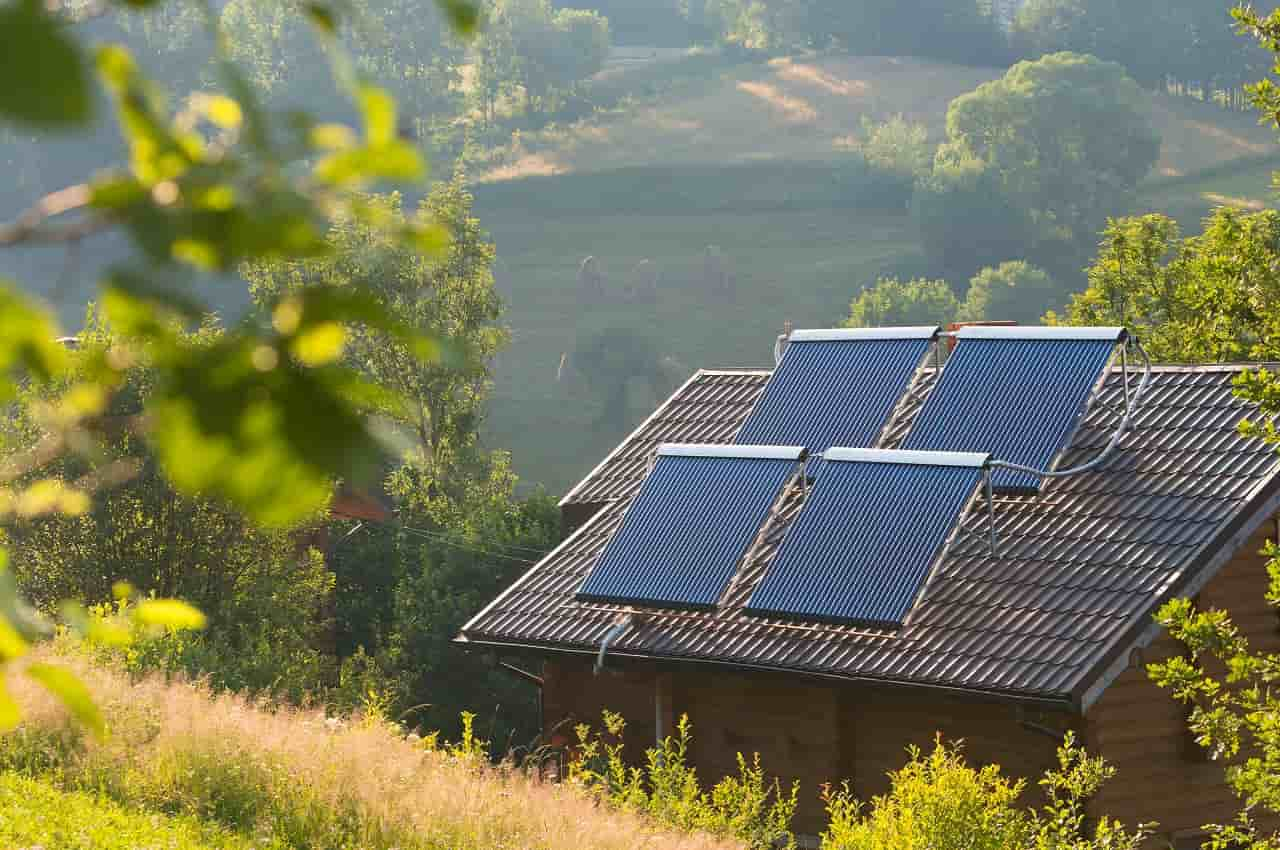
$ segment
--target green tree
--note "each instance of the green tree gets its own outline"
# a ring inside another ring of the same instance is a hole
[[[1047,263],[1046,253],[1065,249],[1068,254],[1098,230],[1107,215],[1119,208],[1157,160],[1161,142],[1144,110],[1142,94],[1120,65],[1073,53],[1058,53],[1013,66],[1006,75],[952,101],[947,113],[947,141],[936,152],[935,173],[944,177],[976,170],[974,181],[1024,214],[1035,242],[1027,256]],[[986,228],[1003,228],[1001,204],[996,202],[988,220],[947,217],[936,223],[962,233],[977,234]]]
[[[944,325],[955,320],[959,307],[958,301],[946,281],[920,278],[903,282],[896,278],[881,278],[872,286],[862,291],[851,303],[849,316],[844,323],[845,327],[905,326],[937,324]]]
[[[996,320],[1009,320],[1024,324],[1037,324],[1046,311],[1058,305],[1060,290],[1045,272],[1023,261],[1009,261],[994,267],[985,268],[972,279],[965,299],[959,311],[959,319],[967,321]]]
[[[344,337],[344,362],[375,385],[393,393],[393,401],[381,411],[404,426],[411,441],[407,458],[424,469],[430,492],[452,497],[486,463],[477,439],[491,381],[491,359],[509,336],[498,322],[502,303],[493,286],[492,266],[495,254],[472,210],[472,198],[460,173],[448,181],[435,184],[413,217],[404,216],[398,196],[367,199],[381,220],[405,227],[414,221],[433,222],[447,246],[443,252],[427,256],[388,237],[386,230],[352,218],[337,222],[327,238],[330,249],[323,256],[298,261],[254,264],[244,270],[256,303],[265,306],[312,290],[340,292],[361,291],[403,327],[449,340],[447,357],[424,363],[410,342],[376,328],[354,328]]]
[[[1270,210],[1252,214],[1221,206],[1206,220],[1203,234],[1181,240],[1176,222],[1160,214],[1115,220],[1107,226],[1097,259],[1088,271],[1089,287],[1071,298],[1065,314],[1067,324],[1124,325],[1139,335],[1152,357],[1163,362],[1214,362],[1272,359],[1280,355],[1280,284],[1280,213]]]
[[[0,403],[10,403],[22,387],[66,389],[35,413],[33,451],[10,455],[0,476],[1,517],[83,513],[100,480],[64,480],[55,466],[70,457],[98,460],[109,445],[101,414],[127,381],[128,368],[143,355],[155,379],[141,406],[145,443],[178,493],[224,499],[261,524],[284,528],[314,513],[328,501],[335,478],[368,476],[375,469],[379,446],[366,412],[371,385],[338,362],[347,325],[373,325],[415,344],[422,357],[438,356],[440,346],[399,324],[359,293],[310,292],[287,297],[273,307],[270,323],[246,322],[212,338],[181,332],[206,311],[192,295],[192,276],[223,274],[245,261],[319,254],[329,220],[371,216],[357,189],[379,181],[417,180],[424,170],[420,153],[399,137],[394,98],[362,76],[340,41],[341,9],[318,2],[304,8],[342,89],[363,121],[359,131],[294,114],[286,122],[263,108],[245,74],[232,58],[218,18],[208,11],[201,22],[215,50],[216,84],[171,108],[162,91],[121,44],[101,44],[89,52],[72,25],[77,10],[25,0],[0,5],[0,52],[8,78],[0,89],[0,123],[42,133],[75,133],[89,126],[99,102],[95,79],[116,109],[129,163],[47,195],[16,220],[0,226],[0,247],[32,243],[73,244],[111,230],[128,239],[130,258],[103,270],[100,301],[117,342],[87,366],[79,379],[65,382],[70,360],[51,318],[9,281],[0,281]],[[0,569],[0,665],[19,657],[45,628],[17,593],[12,574]],[[97,716],[82,685],[64,671],[36,664],[24,668],[91,723]],[[202,619],[181,605],[147,601],[135,611],[145,621],[195,626]],[[387,226],[397,239],[430,250],[439,246],[438,229],[416,224]],[[457,26],[472,27],[476,11],[463,0],[440,0]],[[16,708],[0,692],[0,726],[16,722]]]

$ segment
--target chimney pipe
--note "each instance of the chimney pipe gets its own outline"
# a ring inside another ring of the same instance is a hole
[[[784,320],[783,331],[776,339],[774,351],[775,366],[781,363],[782,358],[789,344],[789,339],[793,330],[793,324],[791,320]]]

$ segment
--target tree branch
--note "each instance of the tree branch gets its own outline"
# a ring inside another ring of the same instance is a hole
[[[65,213],[85,208],[90,203],[91,193],[88,184],[78,184],[49,194],[9,224],[0,225],[0,247],[29,242],[74,242],[104,230],[112,225],[112,220],[103,216],[90,216],[57,228],[46,228],[42,227],[47,220]]]

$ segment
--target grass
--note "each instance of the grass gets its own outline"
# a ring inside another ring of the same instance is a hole
[[[132,811],[109,799],[83,792],[65,792],[48,783],[10,773],[0,774],[0,846],[8,848],[40,848],[44,850],[242,850],[257,847],[247,839],[191,817]]]
[[[632,76],[638,98],[622,108],[567,126],[522,135],[520,146],[508,152],[508,162],[481,176],[482,180],[672,164],[730,164],[838,158],[867,116],[878,121],[898,113],[925,124],[935,142],[944,136],[946,110],[952,99],[1003,73],[1000,69],[975,68],[912,58],[819,55],[776,59],[764,64],[725,61],[699,69],[706,72],[693,80],[673,69],[671,85],[662,85],[660,65],[613,73],[609,86],[621,90]],[[1272,130],[1259,126],[1253,113],[1234,113],[1190,99],[1154,94],[1150,96],[1152,120],[1164,143],[1154,177],[1184,176],[1238,158],[1273,154],[1278,150]]]
[[[1280,169],[1280,156],[1245,157],[1188,175],[1150,182],[1138,196],[1135,206],[1135,212],[1162,211],[1178,219],[1186,233],[1197,231],[1199,222],[1216,206],[1226,204],[1254,211],[1276,206],[1277,193],[1272,187],[1272,175]]]
[[[622,326],[648,334],[666,356],[672,384],[702,367],[769,366],[774,340],[786,318],[801,326],[831,326],[846,316],[852,295],[882,274],[915,274],[923,264],[909,216],[829,208],[762,210],[709,210],[695,214],[650,211],[535,213],[521,206],[494,207],[482,192],[478,197],[479,217],[498,244],[497,282],[508,303],[507,320],[513,329],[511,346],[498,357],[486,442],[513,451],[516,468],[525,482],[542,484],[560,493],[591,469],[658,401],[645,389],[636,387],[627,422],[599,422],[600,404],[569,371],[559,374],[561,356],[592,335]],[[662,269],[662,282],[655,303],[628,303],[616,297],[602,303],[585,302],[578,294],[578,265],[588,254],[596,257],[606,272],[610,291],[620,294],[640,260],[648,259]],[[702,281],[703,258],[708,245],[719,245],[737,275],[736,296],[728,297],[708,290]],[[561,193],[553,178],[527,197],[549,197]],[[579,192],[589,199],[590,181],[583,181]]]
[[[472,758],[436,752],[379,722],[336,724],[311,711],[261,707],[229,695],[214,696],[200,687],[151,679],[140,681],[72,659],[58,659],[73,666],[98,700],[110,728],[107,737],[94,741],[67,726],[63,709],[20,676],[9,683],[26,714],[22,727],[0,738],[0,771],[38,781],[40,794],[61,793],[72,806],[95,804],[133,824],[154,816],[158,828],[188,829],[191,842],[204,835],[205,845],[135,843],[128,846],[221,847],[249,846],[322,850],[487,850],[506,847],[534,850],[623,850],[627,848],[674,850],[727,850],[734,846],[705,836],[665,831],[644,819],[599,807],[572,787],[536,783],[517,773],[489,767]]]

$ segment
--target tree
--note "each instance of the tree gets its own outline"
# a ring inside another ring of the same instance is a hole
[[[527,109],[538,114],[545,113],[554,98],[571,90],[575,84],[601,70],[610,46],[608,21],[595,11],[566,8],[554,10],[549,0],[495,0],[489,11],[487,26],[477,54],[481,104],[491,121],[497,98],[517,85],[524,89]]]
[[[1097,231],[1107,215],[1117,209],[1156,162],[1161,144],[1145,113],[1140,90],[1119,65],[1072,53],[1060,53],[1016,65],[1004,76],[952,101],[947,113],[947,141],[937,150],[934,173],[943,181],[964,178],[963,186],[973,185],[994,194],[1026,217],[1032,239],[1038,243],[1027,258],[1043,257],[1055,242],[1073,247]],[[981,231],[987,222],[945,217],[939,224],[965,232]],[[1004,211],[997,201],[995,228],[1003,225]]]
[[[927,325],[931,324],[944,325],[955,320],[959,305],[947,282],[943,280],[915,279],[903,282],[895,278],[880,278],[874,286],[863,290],[851,303],[849,316],[844,323],[844,327],[869,327]]]
[[[1057,286],[1045,272],[1023,261],[1008,261],[994,268],[985,268],[972,279],[964,302],[959,311],[959,318],[964,321],[1009,320],[1024,324],[1038,324],[1041,316],[1049,309],[1055,306],[1060,294]]]
[[[509,336],[498,322],[502,303],[493,286],[494,249],[472,213],[472,199],[460,172],[448,181],[434,185],[413,217],[405,218],[398,195],[367,199],[382,220],[404,227],[414,222],[433,222],[446,246],[443,253],[427,256],[388,237],[385,230],[351,218],[337,222],[327,238],[330,249],[324,256],[283,263],[258,263],[243,270],[257,304],[268,306],[289,295],[297,296],[312,291],[345,292],[360,289],[401,326],[448,341],[446,357],[424,362],[411,342],[375,328],[354,328],[345,336],[343,362],[374,384],[393,393],[394,402],[381,411],[406,428],[412,443],[407,459],[423,468],[429,492],[452,497],[486,464],[478,445],[478,432],[487,399],[492,358]]]
[[[0,123],[45,133],[73,133],[90,125],[98,102],[91,69],[116,108],[129,155],[128,165],[46,195],[15,221],[0,226],[0,246],[36,243],[70,244],[113,230],[129,239],[130,257],[103,272],[100,303],[118,341],[75,381],[62,383],[70,360],[52,320],[12,283],[0,280],[0,403],[10,403],[22,387],[66,389],[35,416],[34,451],[9,456],[0,477],[6,520],[18,505],[29,515],[82,512],[100,480],[59,478],[56,465],[73,456],[96,461],[109,443],[101,414],[124,385],[129,366],[144,354],[155,378],[141,408],[147,446],[178,493],[225,499],[265,526],[286,527],[324,506],[336,478],[368,476],[376,466],[378,445],[363,402],[373,388],[338,362],[347,325],[369,324],[406,340],[419,338],[359,294],[307,293],[273,304],[271,324],[245,322],[212,339],[181,332],[206,311],[192,295],[191,276],[222,274],[245,261],[310,255],[324,250],[323,234],[329,220],[371,215],[356,189],[377,181],[417,180],[424,171],[420,153],[399,137],[394,98],[359,74],[338,38],[343,19],[338,7],[312,2],[305,10],[338,80],[362,118],[361,131],[292,114],[286,122],[264,109],[232,56],[216,15],[201,21],[216,51],[217,87],[183,99],[176,115],[124,46],[104,43],[89,55],[70,23],[79,10],[24,0],[0,6],[0,51],[8,77],[0,88]],[[24,604],[8,571],[0,571],[0,665],[21,654],[45,627]],[[96,716],[82,686],[66,673],[35,665],[26,669],[90,723]],[[152,622],[196,625],[191,609],[165,603],[140,605],[136,613]],[[387,227],[397,240],[431,250],[438,231],[416,224]],[[457,27],[473,27],[476,12],[465,0],[440,0]],[[16,707],[0,692],[0,726],[16,722]],[[430,355],[427,339],[417,349]]]
[[[1140,336],[1151,357],[1164,362],[1214,362],[1272,359],[1280,355],[1280,312],[1274,308],[1280,301],[1280,214],[1273,210],[1250,214],[1228,207],[1218,207],[1206,221],[1203,235],[1181,239],[1176,221],[1160,214],[1111,221],[1106,229],[1097,260],[1088,271],[1089,287],[1069,301],[1065,318],[1069,324],[1124,325]]]

